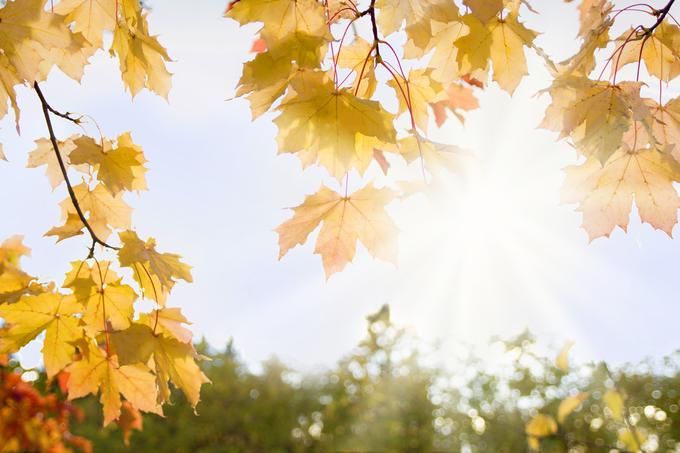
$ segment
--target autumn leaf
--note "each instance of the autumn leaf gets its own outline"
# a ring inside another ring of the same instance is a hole
[[[141,314],[137,323],[145,325],[162,334],[169,338],[173,338],[183,343],[191,343],[193,336],[191,331],[181,324],[191,324],[181,312],[180,308],[163,308],[158,310],[155,310],[148,314]]]
[[[144,87],[167,99],[171,84],[171,76],[166,67],[166,63],[171,61],[165,48],[161,45],[156,37],[149,34],[146,16],[140,11],[136,11],[126,20],[125,24],[119,23],[114,32],[114,36],[109,53],[113,56],[117,56],[123,82],[134,98]]]
[[[147,170],[144,166],[145,160],[141,148],[133,143],[130,132],[120,135],[117,139],[117,146],[113,147],[112,143],[108,140],[98,143],[90,137],[79,137],[73,140],[75,148],[70,153],[69,159],[74,165],[83,164],[91,165],[97,172],[97,179],[104,183],[114,196],[123,190],[145,190],[147,187],[144,175]]]
[[[503,9],[503,0],[463,0],[463,4],[469,8],[472,14],[476,16],[482,23],[486,23],[491,19],[497,16]]]
[[[122,246],[118,253],[119,262],[122,266],[132,268],[133,276],[142,289],[144,297],[151,298],[163,306],[166,297],[178,280],[192,281],[191,267],[181,262],[179,255],[170,253],[160,253],[156,251],[156,241],[150,237],[146,242],[141,240],[134,231],[126,231],[119,234]]]
[[[384,142],[394,142],[395,132],[392,123],[393,117],[382,108],[378,102],[358,98],[346,89],[336,90],[331,81],[326,78],[323,73],[311,73],[308,78],[291,80],[292,91],[282,101],[278,108],[281,114],[273,120],[279,129],[277,139],[279,146],[279,153],[297,153],[305,167],[316,162],[328,169],[333,176],[340,178],[350,169],[363,160],[356,145],[357,135],[374,137]]]
[[[425,17],[430,1],[428,0],[376,0],[375,7],[379,9],[378,20],[378,25],[382,33],[386,36],[391,34],[400,30],[405,20],[408,23],[416,22]]]
[[[75,349],[74,342],[82,337],[82,329],[79,325],[79,320],[72,315],[82,312],[82,307],[73,296],[49,292],[34,296],[30,295],[22,297],[17,303],[0,305],[0,317],[11,326],[0,337],[0,354],[15,352],[46,330],[42,351],[46,371],[50,379],[71,362]]]
[[[321,229],[315,245],[315,253],[321,255],[327,279],[336,272],[341,271],[354,257],[356,249],[356,242],[360,241],[373,256],[387,261],[396,262],[397,251],[396,236],[398,230],[384,208],[395,196],[394,192],[386,188],[376,189],[370,184],[346,198],[324,186],[315,194],[308,196],[302,204],[294,208],[294,216],[276,229],[279,236],[280,258],[297,245],[305,243],[309,235],[321,224]]]
[[[641,57],[644,62],[648,72],[653,76],[667,82],[680,75],[680,29],[677,25],[661,22],[659,26],[649,35],[641,33],[637,36],[633,30],[628,30],[614,41],[617,48],[621,47],[620,55],[616,57],[618,65],[612,65],[612,74],[631,63],[638,63]],[[633,39],[628,39],[629,35]]]
[[[29,152],[29,156],[27,166],[29,168],[35,168],[46,165],[45,174],[53,189],[54,189],[64,182],[64,178],[51,142],[48,138],[41,138],[35,141],[36,148]],[[74,135],[65,140],[57,142],[61,156],[65,164],[70,164],[70,153],[77,148],[74,142],[80,136]],[[88,166],[78,165],[72,167],[80,171],[87,172]]]
[[[669,156],[655,149],[645,149],[633,151],[622,150],[615,152],[603,167],[597,159],[591,157],[583,164],[566,168],[567,177],[562,192],[562,201],[566,203],[579,203],[578,209],[583,215],[583,227],[587,232],[591,240],[601,236],[609,236],[616,225],[626,231],[633,201],[635,201],[641,220],[671,235],[673,227],[677,222],[677,211],[680,206],[680,199],[672,183],[680,181],[680,169],[677,163]]]
[[[426,133],[428,129],[429,117],[428,109],[430,104],[438,102],[446,99],[446,95],[441,84],[433,79],[431,70],[410,70],[407,80],[391,80],[387,83],[394,91],[399,103],[399,114],[410,113],[416,126]]]
[[[371,98],[375,92],[378,84],[375,72],[375,62],[372,56],[374,49],[373,45],[368,42],[361,37],[357,37],[353,43],[342,48],[337,58],[337,67],[349,69],[356,74],[352,84],[352,92],[359,97],[367,99]]]
[[[87,221],[95,233],[100,239],[105,240],[111,235],[113,229],[129,228],[131,221],[131,209],[122,198],[121,194],[114,195],[102,184],[97,184],[93,190],[86,183],[81,183],[73,188],[74,192],[82,210],[87,216]],[[63,219],[69,222],[69,216],[75,214],[75,209],[70,198],[67,198],[60,203]],[[72,232],[72,228],[68,228],[68,223],[62,227],[68,231]]]
[[[104,427],[121,416],[121,394],[135,408],[142,411],[162,415],[162,409],[156,400],[156,378],[146,365],[140,363],[129,365],[119,365],[117,356],[113,355],[109,356],[102,350],[94,345],[89,345],[81,360],[72,363],[65,369],[69,373],[68,386],[68,399],[73,400],[92,394],[100,393],[100,401],[103,405],[104,415]]]
[[[469,28],[462,22],[457,20],[445,23],[432,20],[431,25],[432,35],[430,45],[435,49],[429,62],[428,67],[432,68],[432,78],[437,81],[445,85],[451,83],[460,77],[460,70],[457,57],[458,53],[458,47],[454,44],[460,37],[468,34]]]
[[[111,335],[112,343],[117,351],[122,363],[148,362],[150,357],[153,357],[153,364],[157,379],[157,383],[160,388],[159,404],[169,400],[170,394],[168,383],[170,381],[185,394],[186,398],[195,408],[200,398],[200,389],[202,384],[211,382],[202,372],[194,360],[199,357],[191,343],[184,343],[157,333],[146,325],[134,324],[128,329]]]
[[[553,101],[546,111],[541,127],[560,132],[561,137],[571,136],[578,151],[583,155],[596,157],[604,165],[623,144],[625,133],[632,128],[634,121],[651,132],[652,124],[652,114],[640,95],[641,82],[624,82],[614,85],[607,82],[594,81],[581,77],[566,77],[555,81],[549,91]],[[638,143],[637,148],[656,143]]]
[[[0,47],[18,77],[22,80],[32,83],[39,78],[41,73],[40,66],[45,56],[51,49],[68,48],[71,44],[72,36],[64,21],[62,16],[45,11],[46,0],[9,0],[0,10]]]
[[[493,63],[493,80],[497,82],[502,89],[512,94],[523,77],[528,74],[524,47],[532,47],[536,34],[519,22],[516,14],[510,13],[503,19],[495,18],[484,24],[478,18],[471,14],[461,17],[469,32],[454,42],[458,49],[457,58],[461,73],[475,73],[479,72],[483,75],[489,71],[489,63]]]

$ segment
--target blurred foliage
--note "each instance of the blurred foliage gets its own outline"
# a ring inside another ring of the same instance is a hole
[[[82,422],[83,412],[66,401],[57,381],[47,384],[44,374],[31,370],[22,370],[17,361],[0,353],[0,452],[14,452],[41,451],[55,453],[76,451],[91,452],[91,445],[89,441],[70,432],[72,417]]]
[[[272,358],[256,373],[248,370],[230,341],[224,351],[213,352],[204,341],[196,347],[214,359],[201,365],[213,383],[203,393],[197,416],[178,392],[173,393],[174,405],[167,407],[166,418],[144,415],[142,432],[134,431],[126,448],[120,430],[112,426],[102,429],[101,414],[95,399],[86,399],[79,405],[87,414],[85,422],[73,428],[76,433],[92,440],[96,452],[135,451],[176,452],[270,452],[383,451],[524,452],[533,450],[547,452],[680,452],[680,353],[655,362],[651,360],[610,369],[603,362],[569,366],[568,345],[560,352],[542,348],[528,331],[508,340],[494,339],[489,349],[494,358],[484,360],[470,352],[472,348],[461,348],[461,356],[446,361],[456,363],[451,369],[435,363],[421,341],[391,322],[387,305],[369,318],[365,339],[331,369],[318,373],[299,373]]]

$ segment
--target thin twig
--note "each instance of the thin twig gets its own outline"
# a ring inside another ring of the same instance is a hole
[[[61,171],[67,187],[67,189],[73,205],[81,221],[90,235],[92,240],[92,245],[89,252],[88,258],[93,257],[95,244],[99,244],[109,249],[118,250],[119,248],[110,245],[98,237],[88,222],[84,214],[76,196],[72,185],[68,176],[66,167],[60,152],[58,143],[53,128],[50,116],[50,112],[58,116],[74,122],[78,124],[76,119],[70,117],[68,113],[63,114],[55,110],[49,105],[36,81],[34,84],[34,88],[40,100],[45,119],[49,133],[51,143]]]

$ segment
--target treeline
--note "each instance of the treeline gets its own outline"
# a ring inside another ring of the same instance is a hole
[[[390,322],[388,306],[368,318],[367,337],[332,369],[313,375],[297,373],[275,359],[266,363],[260,373],[250,372],[231,343],[221,352],[211,351],[205,343],[197,347],[213,358],[202,365],[212,384],[205,388],[197,415],[179,393],[173,395],[174,405],[166,407],[166,418],[143,416],[143,431],[134,431],[126,448],[118,427],[101,428],[101,414],[94,398],[79,404],[86,414],[84,422],[73,427],[73,432],[92,440],[95,452],[135,451],[172,452],[420,451],[485,452],[524,452],[532,449],[548,452],[577,452],[676,451],[680,448],[680,356],[675,355],[653,364],[644,362],[611,370],[603,363],[567,367],[565,351],[560,359],[540,353],[533,337],[528,332],[498,344],[502,356],[492,371],[485,368],[479,358],[471,355],[458,364],[455,371],[427,365],[418,340]]]

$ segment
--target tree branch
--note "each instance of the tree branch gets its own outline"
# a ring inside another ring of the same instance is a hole
[[[656,10],[653,14],[658,16],[656,23],[646,30],[647,34],[651,35],[656,28],[660,25],[668,14],[675,0],[670,0],[665,7],[660,10]]]
[[[58,143],[55,135],[50,117],[50,112],[58,116],[78,124],[79,120],[74,118],[70,117],[69,113],[61,113],[52,108],[46,100],[39,86],[37,80],[34,84],[34,88],[41,102],[43,112],[49,133],[51,143],[68,190],[69,195],[73,205],[81,221],[90,235],[92,240],[92,245],[89,250],[88,258],[93,257],[95,244],[99,244],[110,249],[118,250],[119,248],[110,245],[98,237],[88,222],[84,214],[76,196],[68,176],[66,167],[60,152]]]

